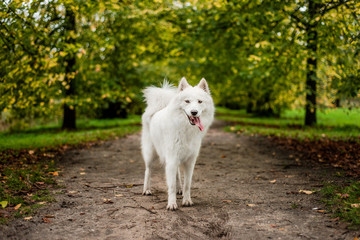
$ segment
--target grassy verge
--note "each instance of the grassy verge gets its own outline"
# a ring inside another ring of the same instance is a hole
[[[315,127],[303,127],[304,115],[303,111],[295,110],[287,111],[279,118],[261,117],[257,117],[251,114],[247,114],[244,110],[230,110],[223,108],[217,108],[217,118],[234,123],[233,126],[229,126],[226,130],[248,135],[259,134],[267,136],[288,137],[300,140],[308,139],[312,140],[316,140],[324,138],[330,138],[333,140],[351,140],[360,141],[360,110],[355,110],[351,111],[344,109],[331,109],[318,112],[318,125]]]
[[[323,201],[327,206],[329,212],[333,213],[334,217],[341,219],[350,223],[349,229],[358,230],[360,225],[360,182],[351,182],[347,184],[342,186],[334,185],[328,185],[323,188],[321,192],[323,195]]]
[[[55,180],[55,176],[59,175],[59,171],[56,167],[56,161],[60,158],[63,153],[65,148],[96,141],[112,139],[139,131],[140,127],[140,116],[133,116],[128,119],[94,120],[81,120],[77,122],[78,130],[74,131],[60,131],[60,126],[56,125],[39,126],[19,132],[4,132],[0,133],[0,223],[5,223],[16,217],[26,217],[32,214],[37,208],[54,200],[50,191],[59,187]]]
[[[26,149],[46,147],[54,147],[66,144],[71,144],[71,145],[100,140],[110,139],[123,136],[127,134],[137,132],[140,128],[140,116],[132,116],[128,119],[115,119],[93,120],[81,120],[77,122],[78,129],[75,131],[61,131],[59,125],[51,125],[34,127],[20,132],[6,132],[0,133],[0,150],[11,149]]]
[[[50,152],[46,150],[40,151],[10,150],[0,152],[0,223],[5,223],[15,217],[25,217],[32,214],[36,209],[45,204],[54,200],[49,190],[58,187],[54,178],[55,175],[58,175],[58,171],[55,167],[55,159],[59,156],[55,156],[55,151]]]
[[[342,168],[350,175],[358,179],[360,172],[360,110],[356,109],[351,111],[344,109],[329,109],[318,112],[318,125],[315,127],[303,127],[304,111],[300,110],[295,110],[287,111],[279,118],[259,117],[246,113],[245,110],[231,110],[223,108],[217,108],[217,118],[227,121],[230,123],[226,130],[238,134],[253,135],[257,134],[269,137],[278,144],[287,148],[292,151],[298,151],[304,160],[310,160]],[[349,228],[356,229],[360,229],[360,181],[353,181],[344,186],[330,185],[325,186],[322,191],[323,195],[323,201],[327,204],[329,211],[333,213],[336,218],[350,222]]]

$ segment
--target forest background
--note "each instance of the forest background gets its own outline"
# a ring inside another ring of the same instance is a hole
[[[166,78],[175,85],[183,75],[194,85],[203,77],[208,80],[216,105],[236,109],[242,109],[260,116],[278,116],[287,109],[300,108],[305,110],[304,125],[316,125],[316,110],[341,106],[351,108],[358,106],[360,83],[360,24],[360,2],[353,0],[291,0],[281,1],[259,0],[228,1],[222,0],[158,1],[134,1],[28,0],[8,0],[0,2],[0,77],[0,109],[3,127],[22,128],[29,126],[36,120],[61,122],[63,129],[76,129],[76,118],[100,118],[123,117],[133,113],[140,114],[144,106],[141,91],[144,86],[158,85]]]

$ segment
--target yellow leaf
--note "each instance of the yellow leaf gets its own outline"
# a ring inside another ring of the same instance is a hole
[[[1,201],[0,204],[2,207],[2,208],[6,208],[7,204],[8,206],[8,201]]]

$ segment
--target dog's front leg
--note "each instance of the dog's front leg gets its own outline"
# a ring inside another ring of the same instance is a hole
[[[178,207],[176,201],[176,180],[177,176],[178,166],[179,165],[175,164],[176,160],[170,160],[172,161],[168,161],[166,165],[166,177],[168,189],[168,201],[167,210],[176,210]]]
[[[197,159],[191,159],[184,164],[184,185],[183,198],[182,205],[185,206],[192,206],[193,204],[190,194],[192,178],[194,167],[196,160]]]
[[[179,167],[177,173],[177,180],[176,178],[177,183],[176,181],[177,186],[177,190],[176,191],[178,195],[182,195],[183,191],[182,184],[181,175],[181,171]]]

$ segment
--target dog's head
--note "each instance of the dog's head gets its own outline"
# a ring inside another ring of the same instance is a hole
[[[179,91],[180,105],[182,109],[186,115],[191,125],[197,125],[201,132],[205,129],[201,121],[201,115],[213,106],[212,99],[210,95],[210,91],[206,81],[203,77],[197,86],[192,87],[183,76],[180,82],[178,88]]]

